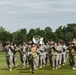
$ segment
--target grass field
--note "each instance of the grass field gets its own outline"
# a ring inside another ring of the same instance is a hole
[[[18,67],[17,68],[13,68],[13,70],[11,71],[9,71],[6,63],[5,52],[0,52],[0,75],[33,75],[29,69],[30,68],[27,68],[23,69],[21,65],[21,63],[22,62],[18,61]],[[51,71],[50,65],[48,65],[42,68],[37,70],[34,74],[35,75],[76,75],[76,71],[73,71],[69,65],[68,63],[66,66],[63,66],[59,69],[53,71],[52,69]]]

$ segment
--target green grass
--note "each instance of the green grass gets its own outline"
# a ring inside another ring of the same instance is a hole
[[[33,75],[29,69],[29,68],[23,69],[21,65],[21,63],[20,60],[18,60],[18,63],[17,63],[18,64],[18,67],[17,68],[13,68],[13,70],[11,72],[8,70],[7,64],[6,64],[6,57],[5,57],[5,52],[0,52],[0,75]],[[76,71],[73,71],[69,65],[68,63],[66,66],[62,66],[61,68],[53,71],[53,70],[52,71],[50,65],[48,65],[40,69],[37,70],[34,75],[76,75]],[[19,59],[19,58],[18,58]]]

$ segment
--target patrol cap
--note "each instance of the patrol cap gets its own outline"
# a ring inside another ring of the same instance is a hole
[[[11,45],[11,42],[9,41],[7,41],[6,44]]]
[[[59,39],[59,42],[61,43],[65,42],[61,39]]]
[[[73,45],[75,43],[73,42],[69,42],[70,45]]]

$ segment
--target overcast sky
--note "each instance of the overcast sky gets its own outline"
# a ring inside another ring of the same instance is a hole
[[[13,32],[19,29],[26,28],[28,30],[32,28],[35,28],[33,29],[40,27],[42,29],[43,29],[48,26],[52,28],[52,29],[54,32],[56,28],[57,29],[60,25],[64,25],[63,26],[68,24],[69,23],[76,23],[76,0],[0,0],[0,26],[2,26],[8,31]]]

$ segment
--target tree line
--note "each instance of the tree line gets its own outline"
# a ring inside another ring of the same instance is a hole
[[[28,42],[26,41],[31,41],[34,35],[39,35],[44,38],[44,42],[47,42],[52,40],[53,41],[58,42],[59,38],[60,39],[64,40],[67,44],[68,45],[71,40],[75,37],[76,37],[76,24],[75,23],[71,24],[67,24],[66,26],[59,26],[55,31],[54,33],[51,28],[52,27],[47,27],[44,29],[43,30],[39,28],[34,29],[34,28],[29,30],[29,31],[28,33],[26,28],[20,29],[15,32],[11,33],[10,32],[5,30],[6,29],[1,26],[0,29],[0,41],[2,41],[3,45],[6,45],[7,40],[8,41],[19,44],[20,43],[22,43],[24,41]]]

